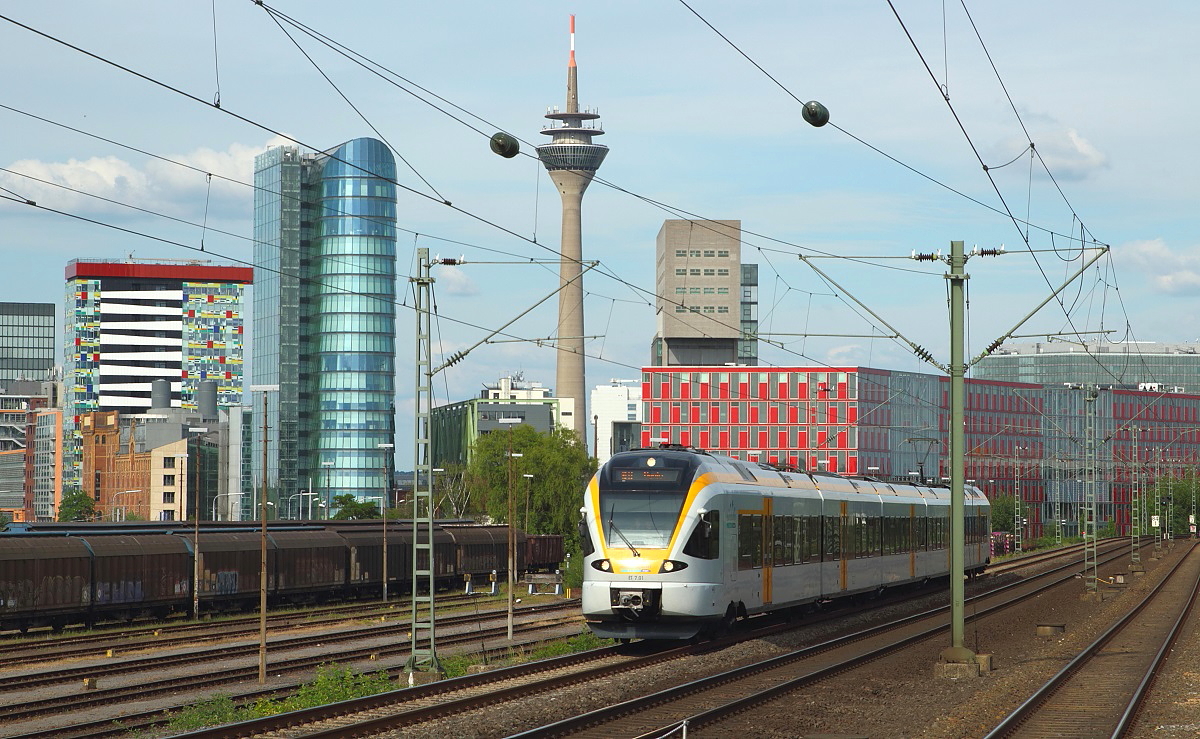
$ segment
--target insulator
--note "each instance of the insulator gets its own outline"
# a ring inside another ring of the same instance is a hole
[[[820,127],[825,125],[829,120],[829,111],[824,105],[816,101],[809,101],[803,105],[802,112],[803,119],[814,127]]]
[[[515,156],[519,153],[519,142],[515,137],[503,132],[498,132],[490,138],[490,147],[493,152],[505,158],[511,158]]]

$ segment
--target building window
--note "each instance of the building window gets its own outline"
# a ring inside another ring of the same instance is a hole
[[[728,314],[729,310],[728,306],[718,306],[717,309],[717,313],[724,314]]]
[[[675,290],[675,294],[687,294],[687,288],[685,287],[676,287]]]
[[[730,294],[729,293],[729,288],[725,287],[721,287],[717,288],[717,294],[724,295]]]
[[[715,274],[715,270],[710,268],[708,269],[704,269],[703,272],[704,276],[712,276]]]
[[[720,276],[728,276],[730,271],[726,268],[721,268],[717,270],[717,275]]]
[[[175,494],[172,490],[171,492],[164,492],[162,498],[163,498],[162,502],[165,504],[174,504],[175,500]]]
[[[688,254],[692,257],[700,257],[701,255],[701,251],[699,250],[690,250]]]
[[[728,257],[731,255],[730,254],[729,250],[718,250],[717,252],[717,256],[720,257]]]
[[[698,287],[694,287],[689,289],[689,293],[692,294],[701,294],[701,289]]]
[[[705,257],[712,257],[716,256],[716,254],[715,250],[704,250],[703,255]]]
[[[676,276],[686,276],[687,274],[687,269],[683,268],[677,268],[675,271]]]
[[[675,309],[676,314],[677,313],[685,313],[688,311],[687,310],[686,306],[681,305],[677,305]]]
[[[700,276],[701,274],[701,270],[697,268],[694,268],[689,270],[689,274],[693,276]]]
[[[176,481],[174,473],[169,475],[163,475],[163,486],[175,486]]]
[[[687,254],[686,250],[681,249],[677,249],[675,252],[675,256],[678,257],[685,257],[688,255]]]
[[[707,287],[703,288],[703,294],[715,294],[715,288],[710,287]]]
[[[163,469],[175,469],[175,457],[163,457]]]

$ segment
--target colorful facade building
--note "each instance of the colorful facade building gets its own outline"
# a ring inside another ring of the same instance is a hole
[[[80,415],[95,411],[115,410],[127,414],[143,413],[150,408],[152,383],[157,379],[169,380],[172,406],[194,410],[200,382],[217,381],[218,404],[228,407],[242,404],[243,331],[243,291],[254,280],[252,268],[215,265],[198,261],[167,262],[131,260],[74,260],[66,267],[64,385],[65,484],[78,487],[82,454],[78,424]]]

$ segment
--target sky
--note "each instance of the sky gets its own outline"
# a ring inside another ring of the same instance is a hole
[[[312,151],[361,136],[382,137],[400,155],[398,274],[414,273],[414,247],[468,260],[464,267],[435,267],[435,357],[465,349],[554,291],[560,227],[559,197],[532,153],[550,106],[564,107],[569,14],[575,13],[580,105],[598,109],[610,152],[583,202],[584,257],[601,262],[586,278],[587,386],[640,377],[654,333],[654,242],[663,219],[685,217],[742,220],[742,260],[760,264],[760,363],[777,366],[866,366],[937,373],[911,350],[910,341],[948,363],[949,336],[944,263],[911,261],[911,253],[947,252],[952,240],[1005,254],[969,260],[968,356],[1006,335],[1104,246],[1109,251],[1014,332],[1029,341],[1064,332],[1116,340],[1199,341],[1200,249],[1196,226],[1200,155],[1194,141],[1200,5],[1180,0],[1138,5],[1114,2],[694,2],[506,3],[279,2],[249,3],[76,2],[11,4],[0,12],[0,45],[9,61],[0,109],[0,249],[9,259],[0,280],[0,300],[62,303],[64,267],[73,258],[252,260],[252,158],[289,137]],[[462,400],[513,371],[553,387],[555,352],[542,340],[553,336],[557,301],[551,298],[505,331],[524,340],[483,344],[434,380],[435,403]],[[410,297],[398,312],[398,465],[411,447],[413,317]],[[392,74],[373,75],[297,30],[288,18],[379,64]],[[487,137],[501,129],[521,138],[522,155],[507,160],[491,153]],[[832,123],[816,129],[802,120],[800,101],[823,102]]]

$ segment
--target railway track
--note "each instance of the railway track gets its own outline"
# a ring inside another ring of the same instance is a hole
[[[155,627],[137,627],[116,632],[106,630],[101,632],[67,636],[14,640],[5,644],[5,670],[21,665],[104,654],[110,650],[117,653],[166,648],[178,645],[190,645],[206,641],[223,640],[257,634],[259,629],[259,616],[230,618],[217,621],[165,624]],[[294,612],[268,614],[268,629],[277,633],[282,630],[313,627],[350,620],[375,619],[409,613],[407,604],[359,604],[323,607]],[[438,611],[466,605],[474,606],[499,601],[489,597],[461,595],[437,599]]]
[[[594,657],[574,656],[568,661],[547,660],[537,666],[540,675],[526,672],[519,676],[503,671],[454,680],[343,703],[189,734],[192,739],[230,739],[234,737],[287,735],[325,738],[375,735],[383,731],[412,726],[530,696],[619,675],[633,676],[639,668],[729,646],[733,641],[764,637],[764,631],[734,639],[676,648],[635,659],[580,668],[580,661]],[[886,636],[899,627],[915,634],[900,638],[903,643],[924,639],[945,629],[945,607],[924,614],[809,648],[801,659],[842,648],[863,651],[863,647],[846,646],[873,639],[883,641],[889,650],[897,648],[895,635]],[[1027,581],[1001,587],[1001,593],[978,597],[1010,602],[1032,597],[1043,590]],[[1056,584],[1074,579],[1079,562],[1073,561],[1032,580],[1051,580]],[[642,731],[623,724],[608,724],[589,734],[597,737],[632,736]],[[554,725],[531,730],[528,736],[555,736],[561,727]],[[770,634],[796,627],[775,625]],[[436,690],[441,690],[433,704],[424,703]],[[648,722],[659,728],[670,722],[654,719]],[[590,718],[576,729],[597,718],[599,714],[588,714]],[[794,667],[783,667],[783,671],[795,676]],[[1123,553],[1126,547],[1120,544],[1112,548]],[[700,701],[711,706],[711,696]],[[742,670],[753,671],[762,666],[752,666]],[[664,699],[675,700],[675,694]]]
[[[57,712],[79,712],[90,708],[134,699],[143,700],[155,695],[184,692],[255,679],[258,673],[257,664],[206,670],[201,673],[136,682],[111,688],[70,694],[39,700],[0,706],[0,723],[7,724]],[[330,662],[407,657],[412,649],[407,634],[408,624],[400,624],[376,631],[376,636],[400,636],[391,642],[344,650],[333,654],[327,653],[269,662],[268,671],[274,675],[311,669]],[[552,625],[581,623],[577,613],[578,602],[566,602],[550,606],[535,606],[517,611],[520,618],[536,617],[537,621],[525,621],[516,625],[514,632],[524,634],[542,632]],[[506,625],[483,628],[471,628],[477,621],[473,615],[442,620],[447,627],[456,624],[464,628],[456,633],[441,633],[438,641],[447,647],[456,644],[477,644],[482,641],[500,639],[507,630]],[[29,685],[80,679],[80,669],[74,668],[66,671],[56,671],[41,682],[36,681],[43,676],[34,675],[22,680],[11,678],[0,684],[0,691],[9,692],[26,689]],[[213,658],[210,652],[181,655],[186,660],[183,664],[211,664]],[[145,660],[136,660],[140,666],[116,665],[112,669],[122,672],[142,671],[148,668]],[[487,616],[497,620],[502,612],[491,611]],[[566,616],[552,615],[563,610],[570,611]],[[257,644],[247,648],[257,655]],[[307,646],[313,647],[313,639],[307,638]],[[322,644],[331,640],[323,636]],[[228,656],[228,650],[223,650],[223,656]]]
[[[1152,684],[1155,675],[1167,657],[1200,592],[1200,551],[1193,545],[1151,593],[1069,663],[987,735],[989,739],[1020,738],[1124,736],[1136,721],[1138,710]]]
[[[718,723],[726,718],[760,706],[784,694],[808,687],[948,631],[948,605],[877,627],[687,683],[515,735],[519,737],[663,737],[686,726],[691,730]],[[1076,579],[1077,561],[969,599],[972,620],[1000,612]],[[1121,544],[1105,550],[1106,563],[1123,557],[1127,547]]]

